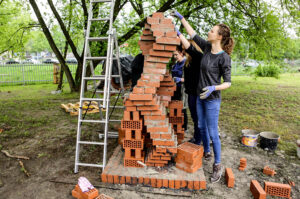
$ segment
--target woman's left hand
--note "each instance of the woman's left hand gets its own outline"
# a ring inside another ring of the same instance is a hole
[[[215,92],[215,86],[208,86],[202,89],[204,92],[200,94],[200,99],[205,99],[209,97],[214,90]]]

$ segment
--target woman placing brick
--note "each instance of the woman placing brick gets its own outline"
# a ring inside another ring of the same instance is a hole
[[[234,41],[230,36],[230,28],[223,24],[219,24],[213,27],[208,34],[208,38],[207,41],[201,38],[193,29],[180,13],[174,11],[172,16],[178,17],[189,35],[203,51],[203,57],[199,67],[200,69],[197,93],[199,96],[197,99],[197,112],[199,120],[199,125],[200,133],[205,135],[208,131],[209,136],[213,143],[214,155],[213,173],[211,179],[212,182],[218,182],[222,176],[223,168],[221,164],[221,144],[218,131],[218,121],[221,99],[221,90],[228,89],[231,85],[231,60],[230,55],[234,46]],[[190,44],[178,30],[179,36],[185,48],[189,49]],[[209,146],[209,141],[205,139],[204,150],[206,152],[210,151]],[[224,82],[221,84],[221,77],[223,77]]]
[[[201,60],[203,56],[202,50],[200,48],[193,40],[190,40],[191,46],[187,49],[185,49],[185,53],[186,59],[183,71],[184,71],[184,77],[188,78],[184,78],[184,82],[185,92],[188,96],[188,104],[191,115],[194,125],[194,134],[193,138],[189,141],[195,144],[200,145],[203,140],[200,135],[198,124],[198,119],[196,106],[197,104],[197,84],[195,84],[195,80],[199,80],[199,73],[200,67],[199,67]]]

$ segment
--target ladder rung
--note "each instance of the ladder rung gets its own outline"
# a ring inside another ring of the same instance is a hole
[[[86,144],[99,145],[105,145],[105,143],[101,142],[97,142],[83,141],[78,141],[79,144]]]
[[[103,101],[103,99],[95,98],[81,98],[81,100],[86,101]]]
[[[111,19],[109,18],[94,18],[90,19],[90,21],[107,21]]]
[[[109,38],[107,37],[91,37],[87,39],[90,41],[101,41],[106,40]]]
[[[82,79],[87,80],[103,80],[106,78],[104,77],[99,77],[95,76],[97,77],[93,76],[95,77],[85,77]]]
[[[104,91],[102,90],[96,90],[96,93],[104,93]],[[110,93],[119,93],[121,91],[110,91]]]
[[[80,122],[95,123],[104,123],[107,121],[105,120],[84,120],[80,119]],[[122,120],[110,120],[107,122],[119,122]]]
[[[85,59],[90,60],[106,60],[107,57],[85,57]],[[113,58],[115,60],[118,58]]]
[[[97,167],[103,168],[103,165],[101,164],[95,164],[81,163],[76,163],[76,165],[80,166],[84,166]]]
[[[112,2],[112,0],[93,0],[95,1],[91,1],[91,3],[101,3],[108,2]]]

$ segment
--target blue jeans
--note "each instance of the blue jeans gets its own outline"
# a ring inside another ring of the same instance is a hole
[[[198,124],[197,107],[197,95],[188,94],[188,104],[191,115],[194,125],[194,135],[195,143],[199,145],[200,145],[202,140],[200,134],[199,127],[198,129]]]
[[[217,164],[221,162],[221,143],[219,138],[218,125],[218,120],[220,108],[221,100],[219,99],[207,100],[203,100],[199,98],[199,95],[197,98],[197,114],[199,119],[198,121],[198,125],[200,133],[200,135],[203,141],[204,151],[205,152],[210,152],[210,146],[209,142],[211,138],[212,141],[213,147],[214,152],[215,164]]]

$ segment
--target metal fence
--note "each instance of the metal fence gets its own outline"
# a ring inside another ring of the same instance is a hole
[[[48,83],[53,82],[53,80],[55,69],[53,68],[58,67],[52,64],[10,64],[2,65],[0,63],[0,86],[5,85],[29,84],[38,83]],[[75,74],[77,65],[69,65],[69,67],[74,78]]]

